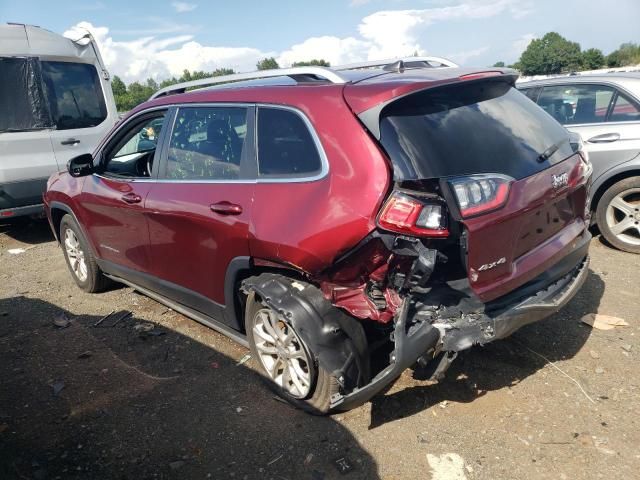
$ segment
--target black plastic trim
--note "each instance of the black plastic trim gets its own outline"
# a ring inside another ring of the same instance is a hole
[[[9,210],[41,204],[42,202],[42,196],[46,188],[48,177],[40,178],[27,180],[23,180],[6,183],[0,183],[0,211],[5,210]]]

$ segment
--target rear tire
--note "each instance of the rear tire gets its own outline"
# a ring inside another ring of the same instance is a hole
[[[332,395],[339,392],[339,385],[336,378],[319,366],[314,352],[302,341],[289,322],[282,320],[275,311],[264,305],[256,298],[255,293],[250,293],[247,299],[245,314],[245,326],[252,355],[256,360],[265,381],[272,390],[296,407],[316,415],[329,414]]]
[[[613,246],[621,250],[631,253],[640,254],[640,177],[632,177],[620,181],[614,184],[605,191],[598,203],[596,213],[597,224],[604,238]]]
[[[90,293],[98,292],[103,290],[111,283],[109,279],[103,275],[90,248],[88,243],[76,221],[71,215],[65,214],[61,220],[59,235],[61,246],[63,250],[66,262],[70,272],[77,285],[83,290]]]

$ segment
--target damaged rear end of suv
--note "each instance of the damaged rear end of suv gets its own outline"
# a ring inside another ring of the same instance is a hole
[[[374,146],[387,158],[390,181],[372,224],[376,226],[352,248],[340,253],[328,267],[296,276],[271,272],[245,278],[241,288],[247,297],[246,322],[248,341],[273,385],[291,402],[315,413],[349,409],[368,401],[412,365],[428,366],[434,380],[441,379],[460,351],[506,337],[521,327],[555,313],[571,299],[584,283],[588,272],[588,192],[591,170],[588,159],[566,130],[514,88],[516,75],[510,70],[435,75],[427,81],[420,70],[398,69],[345,85],[342,97]]]

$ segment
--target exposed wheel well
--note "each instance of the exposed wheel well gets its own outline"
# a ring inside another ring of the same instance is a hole
[[[234,299],[234,310],[236,318],[242,327],[244,334],[244,320],[246,301],[247,295],[243,293],[240,287],[243,281],[247,278],[257,276],[263,273],[268,273],[279,274],[289,278],[308,282],[303,273],[292,268],[271,266],[253,266],[250,268],[239,270],[235,276],[234,280],[233,291],[235,292]]]
[[[592,212],[595,212],[597,208],[599,202],[606,190],[616,183],[620,181],[631,177],[640,176],[640,170],[629,170],[618,174],[613,176],[605,181],[598,189],[593,196],[590,208]],[[597,222],[597,219],[594,220]]]

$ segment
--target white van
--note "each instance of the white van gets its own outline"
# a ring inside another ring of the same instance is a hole
[[[65,169],[68,160],[82,153],[91,153],[102,137],[112,128],[118,117],[108,74],[93,38],[89,34],[75,41],[38,27],[19,24],[0,25],[0,218],[42,213],[42,196],[48,177],[53,173]]]

